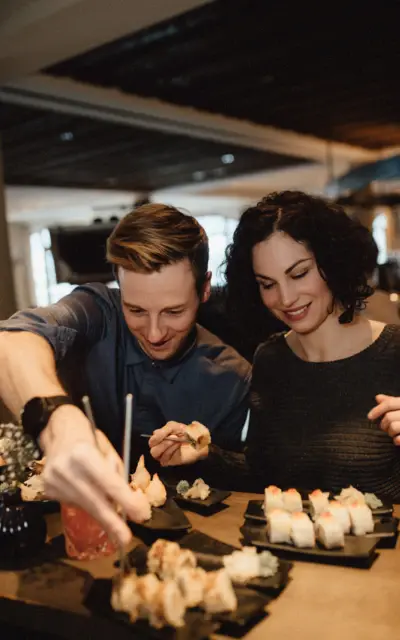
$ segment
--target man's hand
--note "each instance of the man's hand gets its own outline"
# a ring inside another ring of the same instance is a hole
[[[61,502],[80,507],[97,520],[108,534],[120,544],[125,545],[131,540],[131,531],[116,512],[116,505],[120,506],[132,521],[141,522],[151,517],[149,503],[140,492],[133,492],[123,477],[123,467],[121,459],[104,434],[97,430],[97,439],[101,451],[97,448],[89,421],[78,408],[70,405],[62,405],[54,411],[48,424],[41,436],[41,444],[46,454],[46,465],[43,474],[46,495]]]
[[[171,436],[181,437],[185,434],[186,426],[178,422],[170,421],[163,427],[154,431],[152,436],[149,441],[150,450],[152,457],[156,459],[162,466],[174,466],[194,463],[208,456],[208,446],[198,450],[193,448],[190,444],[183,443],[174,443],[169,440],[164,439]]]
[[[367,418],[372,421],[381,419],[380,422],[380,428],[388,434],[392,438],[395,445],[400,446],[400,397],[389,396],[382,394],[375,396],[378,403],[369,413]]]

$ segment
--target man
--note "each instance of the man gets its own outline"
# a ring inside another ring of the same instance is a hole
[[[140,520],[145,517],[144,502],[132,493],[119,474],[120,460],[115,451],[121,450],[123,427],[124,400],[127,393],[134,394],[133,427],[136,434],[150,434],[170,420],[186,424],[197,419],[209,428],[215,443],[231,449],[238,449],[246,414],[250,372],[249,364],[212,334],[196,324],[196,316],[200,303],[206,301],[210,293],[210,274],[208,270],[208,242],[205,232],[195,219],[167,206],[152,204],[137,208],[119,223],[108,240],[107,258],[114,266],[120,289],[110,289],[103,285],[95,284],[79,287],[58,303],[47,308],[20,312],[0,325],[0,396],[15,416],[21,412],[24,429],[38,438],[47,458],[45,477],[46,492],[50,497],[79,505],[98,519],[108,531],[122,542],[129,540],[129,531],[110,505],[110,500],[119,503],[132,519]],[[96,448],[89,421],[76,405],[85,393],[90,397],[96,425],[106,436],[99,436],[103,457]]]

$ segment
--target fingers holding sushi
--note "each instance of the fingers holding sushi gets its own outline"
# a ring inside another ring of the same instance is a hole
[[[155,459],[163,466],[175,466],[194,463],[208,456],[208,446],[211,441],[211,437],[208,429],[199,423],[187,426],[181,423],[170,421],[163,427],[154,431],[152,436],[149,441],[150,451],[151,455]],[[172,436],[181,437],[187,432],[196,440],[196,448],[185,442],[175,443],[165,439]]]

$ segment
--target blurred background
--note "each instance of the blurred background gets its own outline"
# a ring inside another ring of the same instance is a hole
[[[195,215],[209,234],[214,286],[222,283],[221,262],[242,210],[272,190],[295,189],[329,196],[342,204],[372,230],[379,249],[379,267],[375,280],[384,295],[376,311],[388,302],[396,320],[400,287],[400,135],[399,40],[400,2],[387,0],[368,8],[364,1],[309,2],[250,0],[165,0],[140,2],[121,0],[2,0],[0,7],[0,134],[1,138],[0,191],[0,317],[5,318],[18,308],[53,303],[79,283],[92,280],[111,283],[112,277],[104,258],[105,240],[117,221],[137,204],[148,201],[171,203]]]

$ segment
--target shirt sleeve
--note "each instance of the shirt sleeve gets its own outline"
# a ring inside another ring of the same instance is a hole
[[[93,344],[102,338],[105,327],[106,298],[100,304],[95,292],[88,287],[78,287],[73,292],[56,303],[47,307],[30,309],[17,312],[7,320],[0,322],[0,331],[16,332],[21,331],[33,333],[46,339],[54,351],[56,362],[60,362],[77,341],[82,341],[87,345]]]

